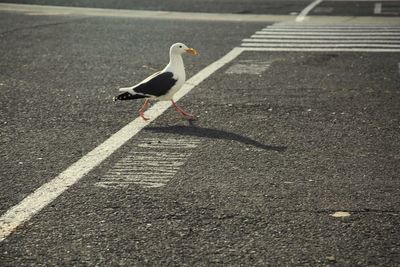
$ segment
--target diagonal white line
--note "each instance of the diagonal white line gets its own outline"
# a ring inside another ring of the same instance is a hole
[[[296,18],[296,22],[300,22],[304,21],[306,16],[307,16],[309,12],[319,4],[323,1],[321,0],[316,0],[313,2],[300,12],[300,13]]]
[[[170,102],[158,102],[149,109],[145,114],[151,118],[149,121],[144,121],[140,118],[136,119],[117,132],[104,142],[73,164],[52,180],[44,184],[29,195],[18,204],[13,207],[0,217],[0,242],[6,238],[19,226],[28,220],[54,200],[66,190],[77,182],[90,171],[97,166],[119,148],[170,107]],[[241,48],[233,48],[230,52],[218,60],[206,67],[190,79],[187,82],[178,93],[175,94],[175,100],[178,100],[188,93],[195,87],[217,70],[237,57],[245,49]]]

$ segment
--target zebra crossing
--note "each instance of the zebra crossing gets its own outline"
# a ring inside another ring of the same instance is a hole
[[[312,52],[316,51],[359,52],[400,52],[400,26],[355,25],[308,25],[274,24],[256,32],[249,38],[243,39],[241,46],[244,50],[259,51],[297,51]]]

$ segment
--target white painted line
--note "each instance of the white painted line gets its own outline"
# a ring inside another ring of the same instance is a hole
[[[299,31],[287,31],[281,32],[275,31],[271,32],[263,31],[256,31],[256,34],[263,35],[271,35],[269,34],[276,35],[283,35],[287,36],[294,35],[316,35],[335,36],[339,36],[337,37],[344,36],[354,36],[352,35],[359,36],[368,36],[385,35],[389,35],[400,36],[400,31],[394,32],[383,32],[379,31],[373,32],[343,32],[339,33],[327,32],[319,32]]]
[[[351,2],[376,2],[376,0],[351,0]],[[324,1],[339,2],[349,2],[349,0],[326,0]],[[397,2],[400,0],[380,0],[380,2]]]
[[[189,143],[185,144],[181,143],[150,143],[152,144],[142,143],[144,144],[140,144],[139,147],[150,148],[166,148],[170,147],[183,148],[193,148],[197,147],[197,144],[193,144]]]
[[[146,116],[151,119],[148,121],[144,121],[139,117],[124,127],[90,152],[69,167],[52,180],[44,184],[29,195],[18,204],[9,209],[7,212],[0,217],[0,243],[8,236],[20,225],[27,221],[33,216],[54,200],[66,190],[77,182],[90,171],[97,166],[146,126],[154,120],[170,107],[170,102],[159,102],[154,105],[146,112]],[[177,101],[189,92],[196,86],[220,68],[234,59],[243,52],[243,48],[233,48],[231,51],[221,58],[208,66],[192,77],[175,96],[175,100]]]
[[[333,25],[311,24],[277,24],[273,25],[270,25],[263,29],[379,29],[383,28],[383,29],[387,28],[392,29],[400,29],[400,27],[399,26],[389,25],[370,25],[360,24],[354,25],[356,24],[340,25],[339,24]]]
[[[363,39],[367,38],[370,39],[389,40],[393,40],[400,39],[400,36],[349,36],[327,36],[323,35],[313,36],[293,35],[286,35],[288,36],[282,35],[252,35],[251,38],[264,38],[264,39],[268,38],[272,38],[293,39]]]
[[[262,38],[254,39],[247,39],[247,38],[242,40],[242,42],[246,42],[267,43],[328,43],[332,44],[333,42],[336,43],[389,43],[400,43],[400,38],[396,40],[368,39],[359,39],[333,40],[335,41],[324,39],[310,39],[312,40],[304,39],[260,39]]]
[[[382,3],[375,3],[374,8],[374,14],[381,14],[382,10]]]
[[[323,32],[321,33],[330,32],[338,32],[342,33],[353,32],[369,32],[373,31],[386,32],[400,32],[400,28],[373,28],[375,29],[369,28],[362,28],[364,29],[356,28],[350,28],[332,29],[312,28],[265,28],[260,31],[269,32],[295,32],[299,31],[316,32]]]
[[[185,153],[185,156],[177,156],[166,154],[165,153],[163,157],[154,157],[144,156],[140,156],[140,157],[138,160],[135,156],[135,161],[138,161],[143,160],[143,161],[155,159],[163,159],[163,158],[168,156],[169,158],[177,160],[181,159],[186,157],[187,156]],[[129,162],[130,155],[129,157],[128,155],[126,162]]]
[[[297,48],[292,48],[278,47],[280,48],[274,47],[249,47],[244,49],[244,51],[261,51],[270,52],[274,51],[283,52],[396,52],[396,53],[400,52],[400,49],[383,49],[375,48],[377,49],[371,48]]]
[[[304,9],[300,12],[300,13],[296,18],[296,22],[300,22],[304,21],[309,12],[319,4],[323,1],[321,0],[316,0],[310,4]]]
[[[313,48],[332,47],[356,47],[354,48],[362,47],[366,47],[387,48],[400,48],[400,45],[390,44],[339,44],[335,43],[325,44],[297,44],[299,43],[294,44],[280,43],[276,44],[268,43],[243,43],[240,45],[245,46],[266,47],[309,47]]]
[[[115,166],[117,168],[121,167],[124,168],[127,166],[132,166],[133,163],[136,163],[141,162],[141,164],[142,166],[135,167],[138,168],[143,168],[143,166],[151,166],[159,168],[157,167],[162,167],[174,169],[178,168],[178,167],[184,165],[182,164],[184,163],[177,161],[185,158],[183,158],[179,159],[172,159],[174,160],[173,162],[169,161],[162,161],[158,160],[157,162],[151,161],[130,161],[132,162],[123,161],[116,163]]]
[[[96,186],[108,188],[112,187],[117,188],[125,188],[127,187],[132,183],[128,182],[119,181],[117,182],[98,182]],[[142,181],[137,181],[136,183],[148,188],[150,188],[154,187],[154,188],[163,186],[165,184],[161,183],[158,183]]]

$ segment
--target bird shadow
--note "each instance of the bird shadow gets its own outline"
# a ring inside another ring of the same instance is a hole
[[[185,136],[193,136],[203,138],[219,139],[230,140],[239,142],[243,144],[250,145],[260,149],[281,152],[285,151],[288,148],[285,146],[275,146],[261,143],[248,137],[243,136],[235,133],[217,129],[199,127],[192,124],[189,126],[185,126],[177,125],[173,126],[155,127],[156,126],[144,128],[148,131],[163,133],[175,134]]]

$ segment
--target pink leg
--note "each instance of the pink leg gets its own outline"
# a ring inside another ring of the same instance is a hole
[[[143,105],[139,110],[140,117],[144,120],[146,120],[144,121],[150,120],[144,116],[144,112],[147,108],[148,107],[149,99],[146,99]]]
[[[172,100],[171,101],[173,105],[176,110],[177,111],[185,117],[187,117],[189,119],[194,119],[194,115],[191,114],[185,111],[180,107]]]

